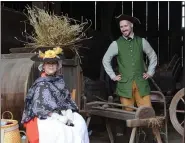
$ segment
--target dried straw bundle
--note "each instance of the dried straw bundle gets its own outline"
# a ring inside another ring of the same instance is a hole
[[[148,119],[148,127],[153,128],[160,128],[158,129],[162,128],[163,123],[164,119],[163,117],[156,117]]]
[[[24,36],[31,42],[25,42],[25,46],[28,47],[36,47],[34,48],[43,47],[53,47],[60,46],[61,48],[66,47],[66,46],[72,48],[77,52],[77,43],[78,43],[83,40],[88,39],[85,34],[85,33],[91,25],[92,24],[90,20],[90,26],[86,26],[89,24],[88,21],[87,21],[83,23],[78,22],[78,21],[63,15],[61,16],[57,16],[53,13],[49,13],[48,11],[36,7],[30,8],[31,7],[26,7],[27,11],[26,15],[29,21],[29,24],[34,28],[34,32],[30,35],[26,32],[26,29],[24,32]],[[67,46],[69,45],[71,45],[72,46]]]

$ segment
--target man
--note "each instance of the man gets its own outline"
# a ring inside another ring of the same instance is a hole
[[[137,106],[151,106],[151,102],[149,94],[150,94],[150,89],[149,84],[147,79],[153,76],[155,72],[155,70],[157,63],[157,57],[155,52],[147,41],[146,39],[134,35],[133,28],[133,24],[140,24],[140,22],[137,18],[122,14],[122,15],[118,16],[117,18],[120,28],[122,35],[117,40],[112,42],[110,45],[103,58],[103,65],[107,73],[113,81],[117,81],[117,85],[116,90],[117,95],[120,96],[120,102],[125,106],[133,106],[136,101]],[[115,76],[115,73],[112,68],[111,63],[112,58],[117,55],[117,58],[119,74]],[[148,56],[149,60],[149,65],[148,70],[146,73],[144,68],[143,51]],[[125,108],[125,110],[132,111],[132,109],[130,108]]]

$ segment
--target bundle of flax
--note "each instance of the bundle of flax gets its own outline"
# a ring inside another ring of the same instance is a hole
[[[152,128],[156,128],[161,129],[163,124],[164,118],[162,117],[156,116],[156,117],[148,119],[148,127]]]
[[[92,23],[88,21],[82,23],[76,20],[63,15],[62,16],[58,16],[53,13],[50,13],[46,10],[35,7],[31,8],[30,7],[26,7],[27,11],[27,14],[25,14],[27,17],[30,25],[33,27],[34,30],[31,35],[27,33],[25,29],[24,34],[24,35],[29,42],[25,42],[25,46],[28,47],[32,47],[36,48],[41,47],[54,47],[59,46],[63,48],[64,47],[68,47],[72,48],[77,52],[78,43],[83,40],[90,39],[88,38],[87,38],[85,33],[91,25]]]

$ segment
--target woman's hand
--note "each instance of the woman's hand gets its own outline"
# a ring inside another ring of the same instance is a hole
[[[69,119],[68,118],[68,117],[60,115],[56,113],[51,113],[51,118],[59,121],[65,124],[67,123]]]
[[[52,115],[52,113],[49,113],[48,116],[51,117]]]

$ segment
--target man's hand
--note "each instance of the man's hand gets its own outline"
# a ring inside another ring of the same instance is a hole
[[[120,81],[121,79],[121,75],[118,75],[114,78],[112,79],[115,81]]]
[[[145,73],[143,73],[143,77],[145,80],[149,78],[150,77],[151,77],[149,74]]]

